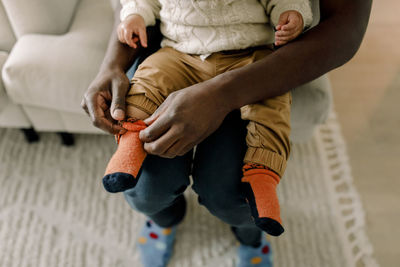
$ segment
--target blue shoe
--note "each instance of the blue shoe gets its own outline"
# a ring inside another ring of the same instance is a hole
[[[241,244],[238,249],[238,253],[239,261],[237,267],[273,267],[273,262],[271,248],[270,244],[265,235],[263,233],[260,246],[256,247],[248,246]]]
[[[177,226],[169,228],[164,228],[160,227],[153,222],[149,220],[147,220],[145,225],[142,229],[139,236],[138,241],[138,245],[140,252],[143,267],[166,267],[172,255],[174,242],[175,240]]]

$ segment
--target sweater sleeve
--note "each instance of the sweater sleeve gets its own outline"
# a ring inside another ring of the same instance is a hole
[[[143,17],[145,22],[146,26],[151,26],[155,25],[157,17],[158,19],[161,7],[159,0],[120,0],[122,7],[120,14],[121,21],[125,20],[129,15],[137,14]]]
[[[304,23],[304,28],[308,28],[312,23],[313,18],[312,11],[310,3],[310,0],[259,0],[264,7],[268,16],[269,16],[272,23],[274,27],[278,24],[280,15],[285,12],[291,10],[297,11],[302,15]]]

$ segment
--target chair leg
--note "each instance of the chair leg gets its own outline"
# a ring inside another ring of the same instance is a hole
[[[21,129],[21,130],[23,133],[27,142],[29,143],[33,143],[38,142],[40,138],[38,133],[33,129],[35,128],[23,128],[25,129]]]
[[[73,146],[75,143],[75,139],[73,134],[65,132],[59,132],[58,134],[61,138],[62,144],[66,146]]]

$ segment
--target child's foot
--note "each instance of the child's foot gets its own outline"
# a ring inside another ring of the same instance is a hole
[[[238,255],[239,259],[237,267],[273,267],[272,255],[269,243],[263,233],[261,243],[258,247],[254,247],[241,244],[238,249]]]
[[[246,164],[243,168],[244,177],[241,179],[245,184],[244,189],[246,198],[248,201],[251,211],[251,213],[254,218],[255,224],[261,229],[271,235],[278,236],[284,232],[284,229],[281,224],[279,200],[276,191],[276,187],[280,180],[279,176],[267,168],[261,165],[251,164]]]
[[[174,242],[175,240],[177,225],[170,228],[164,228],[160,227],[153,222],[148,220],[142,230],[139,236],[138,241],[138,246],[140,251],[143,267],[166,267],[172,255]]]
[[[118,147],[108,164],[103,181],[104,188],[109,192],[113,193],[122,192],[135,186],[137,182],[137,175],[146,156],[146,153],[143,148],[143,144],[139,138],[139,132],[147,127],[142,120],[134,122],[124,122],[123,127],[128,130],[125,134],[121,135],[118,141]]]

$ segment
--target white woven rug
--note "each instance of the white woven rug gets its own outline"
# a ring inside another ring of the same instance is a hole
[[[139,258],[135,245],[136,235],[143,223],[143,217],[130,209],[122,195],[111,195],[102,190],[101,179],[105,166],[115,147],[113,138],[108,136],[88,135],[77,135],[77,146],[70,148],[62,146],[56,134],[41,134],[41,143],[28,145],[18,130],[0,129],[0,267],[7,267],[129,267],[140,267]],[[377,266],[371,255],[372,248],[365,235],[363,209],[352,183],[346,150],[336,120],[332,117],[327,124],[321,127],[310,142],[294,146],[289,166],[280,188],[280,196],[286,233],[281,237],[272,239],[272,248],[275,255],[275,267],[328,267]],[[189,201],[187,217],[179,229],[174,255],[170,267],[235,267],[236,243],[227,225],[223,224],[198,205],[189,189]]]

